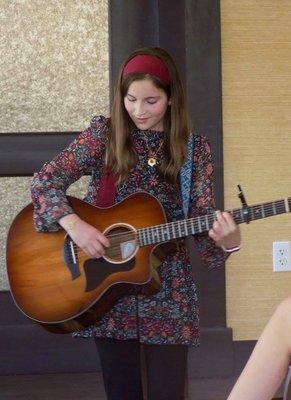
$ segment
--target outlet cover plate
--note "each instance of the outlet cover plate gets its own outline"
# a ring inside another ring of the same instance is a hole
[[[290,252],[291,254],[290,247],[290,241],[276,241],[278,242],[273,242],[273,271],[276,272],[282,272],[291,271]]]

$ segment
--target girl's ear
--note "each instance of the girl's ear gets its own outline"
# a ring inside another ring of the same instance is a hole
[[[168,106],[172,105],[171,104],[171,97],[168,102]]]

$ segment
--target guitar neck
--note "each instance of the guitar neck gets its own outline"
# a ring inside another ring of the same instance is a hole
[[[217,217],[214,211],[212,213],[192,218],[176,221],[144,228],[138,230],[138,238],[140,246],[154,245],[162,242],[166,242],[171,240],[201,233],[209,231]],[[291,210],[291,197],[279,200],[235,209],[227,211],[232,215],[234,220],[237,224],[248,223],[252,221],[290,212]]]

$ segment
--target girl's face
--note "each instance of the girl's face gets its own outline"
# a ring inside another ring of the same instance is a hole
[[[131,119],[138,128],[142,130],[150,130],[163,131],[163,126],[164,116],[170,103],[170,102],[164,90],[156,87],[151,80],[144,79],[142,80],[137,80],[132,82],[129,87],[126,95],[124,98],[124,105]]]

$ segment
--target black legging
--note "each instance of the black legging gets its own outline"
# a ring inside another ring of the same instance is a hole
[[[99,354],[102,368],[105,389],[108,400],[143,400],[141,365],[141,344],[136,340],[129,340],[101,339],[95,339]],[[181,345],[142,345],[144,351],[144,355],[146,374],[147,400],[180,400],[184,399],[188,347]]]

